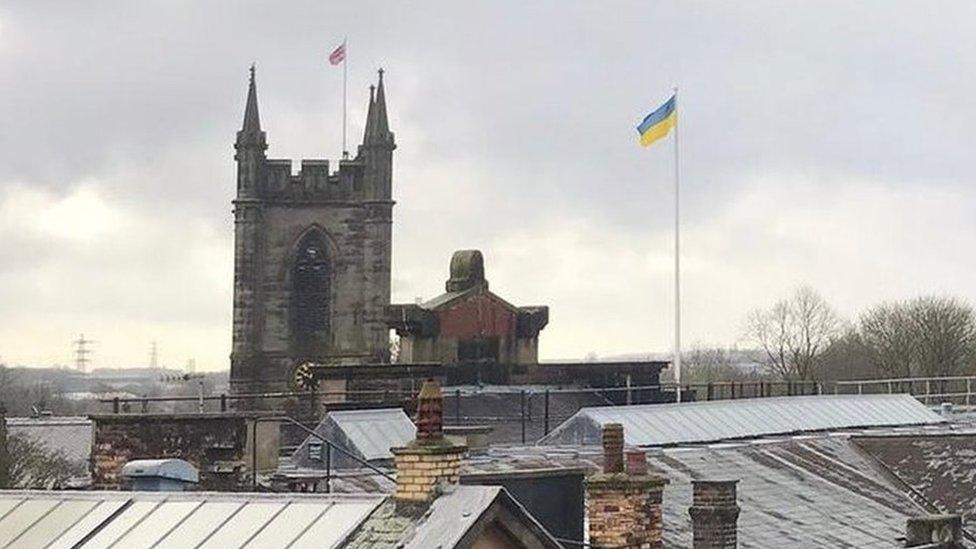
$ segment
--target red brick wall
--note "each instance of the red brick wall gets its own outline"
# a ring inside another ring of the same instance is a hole
[[[245,462],[247,458],[248,420],[244,417],[233,415],[169,415],[119,414],[113,415],[94,416],[94,441],[91,460],[93,487],[100,489],[119,489],[124,487],[120,472],[127,461],[138,459],[174,458],[184,459],[198,468],[200,476],[199,490],[228,490],[241,489],[247,483]]]
[[[498,337],[504,340],[511,341],[515,340],[516,320],[516,313],[510,309],[506,305],[489,295],[482,294],[472,296],[457,303],[439,312],[440,332],[441,337],[454,338],[460,340],[478,337]]]

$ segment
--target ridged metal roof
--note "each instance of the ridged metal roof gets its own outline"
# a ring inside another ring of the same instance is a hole
[[[399,408],[343,411],[334,411],[327,413],[315,430],[316,433],[355,455],[361,460],[393,460],[390,448],[404,446],[414,438],[416,429],[408,416]],[[298,447],[291,456],[290,461],[297,468],[321,468],[325,466],[323,459],[313,459],[312,454],[322,454],[324,449],[311,452],[312,447],[321,447],[322,440],[309,435]],[[337,452],[333,452],[331,466],[339,468],[358,467],[359,463]]]
[[[242,547],[322,548],[339,546],[383,500],[383,496],[321,496],[244,494],[137,492],[1,492],[0,497],[0,547],[86,548],[131,547],[146,547],[181,549],[191,547],[222,549]]]
[[[583,408],[541,440],[538,444],[600,444],[602,426],[608,423],[619,423],[623,425],[627,445],[658,446],[701,443],[795,433],[866,427],[884,427],[941,423],[945,420],[909,395],[830,395],[766,398],[669,404]]]
[[[403,446],[415,437],[416,428],[401,408],[387,409],[331,412],[327,415],[343,433],[351,444],[366,460],[383,459],[392,459],[390,448]]]

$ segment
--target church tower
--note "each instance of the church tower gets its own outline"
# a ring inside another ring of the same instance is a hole
[[[389,361],[389,343],[384,311],[390,302],[392,238],[392,159],[396,141],[389,127],[382,69],[376,86],[371,88],[364,138],[355,158],[339,160],[337,170],[330,170],[329,160],[302,160],[297,174],[292,174],[292,160],[266,158],[266,135],[260,125],[255,70],[251,68],[243,125],[235,142],[237,169],[237,195],[234,201],[235,245],[231,391],[238,393],[290,390],[294,369],[303,362],[354,364]]]

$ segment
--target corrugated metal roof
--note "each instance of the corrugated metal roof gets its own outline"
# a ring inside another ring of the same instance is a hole
[[[541,440],[538,444],[599,444],[602,425],[609,423],[623,424],[626,443],[641,446],[658,446],[688,443],[700,443],[783,434],[864,427],[877,427],[942,423],[944,419],[927,408],[911,396],[897,395],[833,395],[767,398],[657,405],[621,406],[584,408]]]
[[[289,495],[195,493],[97,492],[74,493],[56,492],[1,492],[0,497],[0,547],[24,547],[72,548],[85,539],[80,548],[124,547],[129,548],[149,547],[181,549],[187,547],[223,549],[238,547],[335,547],[347,538],[385,498],[381,496],[357,495]]]
[[[393,459],[389,448],[404,446],[415,437],[416,428],[401,408],[389,409],[345,411],[330,412],[328,415],[342,431],[351,443],[366,460],[381,459]]]
[[[315,428],[316,433],[364,460],[389,460],[393,458],[390,448],[404,446],[414,438],[416,428],[401,408],[341,411],[330,411]],[[299,446],[290,458],[291,463],[297,468],[321,468],[325,466],[322,459],[313,459],[311,454],[323,452],[310,452],[311,446],[322,444],[321,440],[310,435]],[[359,467],[358,463],[337,452],[332,453],[332,466],[340,468],[351,467]]]

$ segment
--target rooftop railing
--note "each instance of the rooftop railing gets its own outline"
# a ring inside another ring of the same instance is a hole
[[[838,381],[834,383],[833,392],[837,394],[885,394],[906,393],[910,394],[926,405],[936,405],[946,402],[968,407],[976,405],[976,376],[942,376],[936,377],[893,378],[868,380]]]

